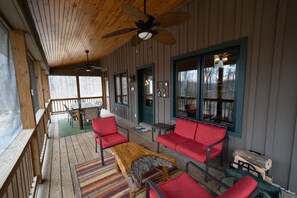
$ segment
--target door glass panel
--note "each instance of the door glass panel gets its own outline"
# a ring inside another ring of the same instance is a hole
[[[177,96],[176,101],[176,116],[179,117],[189,117],[196,118],[196,112],[197,106],[196,102],[197,92],[197,67],[198,67],[196,59],[189,59],[178,62],[176,65],[176,79],[177,85],[176,90]]]
[[[145,98],[146,100],[145,105],[149,107],[152,107],[153,105],[153,81],[152,74],[150,73],[146,73],[145,76],[145,83],[144,81],[145,89]]]
[[[202,120],[223,124],[231,128],[233,127],[234,123],[234,109],[235,89],[236,71],[238,54],[238,50],[233,50],[216,54],[206,55],[203,58],[203,95]]]

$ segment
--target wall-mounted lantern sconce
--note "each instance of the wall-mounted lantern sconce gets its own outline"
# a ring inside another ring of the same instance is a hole
[[[157,84],[157,96],[160,97],[166,98],[169,97],[169,82],[167,81],[159,81]]]
[[[130,74],[129,78],[129,82],[135,82],[135,75],[134,74]]]

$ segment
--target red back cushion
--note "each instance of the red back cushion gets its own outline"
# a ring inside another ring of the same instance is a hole
[[[174,134],[175,133],[179,135],[193,140],[194,139],[196,130],[197,124],[196,122],[179,118],[177,118],[176,121],[176,125],[174,130]]]
[[[226,132],[226,128],[210,125],[211,124],[198,123],[197,129],[196,130],[195,141],[208,146],[209,145],[218,141],[225,137]],[[222,150],[223,142],[219,144],[213,147],[219,150]]]
[[[110,135],[113,134],[118,133],[118,129],[116,123],[115,117],[113,116],[109,116],[111,117],[101,118],[100,118],[92,120],[92,124],[94,131],[95,132],[102,136]]]

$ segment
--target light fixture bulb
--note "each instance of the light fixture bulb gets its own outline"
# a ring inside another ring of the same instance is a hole
[[[138,37],[143,40],[150,40],[148,39],[152,38],[153,34],[150,30],[142,30],[144,31],[140,31],[138,34]]]

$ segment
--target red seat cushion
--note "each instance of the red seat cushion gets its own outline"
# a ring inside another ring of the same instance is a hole
[[[199,143],[193,140],[188,142],[180,144],[176,146],[176,151],[177,151],[186,155],[201,163],[205,163],[206,159],[206,156],[207,146]],[[221,150],[215,149],[217,148],[212,148],[210,154],[210,158],[213,158],[217,156],[221,153]]]
[[[176,125],[174,131],[174,133],[183,137],[188,138],[192,140],[194,140],[196,130],[197,126],[197,122],[192,121],[179,118],[177,118],[176,121]]]
[[[176,146],[182,143],[188,142],[191,141],[190,139],[183,137],[174,133],[171,133],[169,134],[157,136],[156,141],[157,141],[164,145],[173,150],[176,150]]]
[[[255,179],[254,179],[250,176],[245,176],[237,182],[220,196],[222,198],[235,198],[233,197],[240,198],[246,198],[253,193],[257,186],[257,183]]]
[[[172,198],[184,198],[182,197],[189,198],[195,198],[199,197],[204,198],[213,198],[213,196],[206,191],[194,180],[188,175],[184,173],[179,176],[166,182],[159,184],[158,187],[165,197]],[[150,198],[158,198],[158,195],[151,188],[149,191]]]
[[[111,117],[101,118],[100,118],[92,120],[92,125],[95,133],[97,133],[101,136],[103,137],[104,136],[118,133],[118,129],[116,123],[115,117],[113,116],[109,116]]]
[[[197,130],[196,128],[195,141],[196,141],[204,145],[209,145],[218,141],[224,138],[226,133],[226,128],[210,125],[211,124],[198,123]],[[218,150],[222,150],[223,144],[223,142],[219,144],[213,147],[217,149]]]
[[[127,137],[120,134],[113,134],[111,135],[102,137],[102,147],[103,149],[114,146],[115,145],[123,143],[128,142],[128,138]],[[100,140],[97,136],[96,140],[98,144],[100,144]]]

